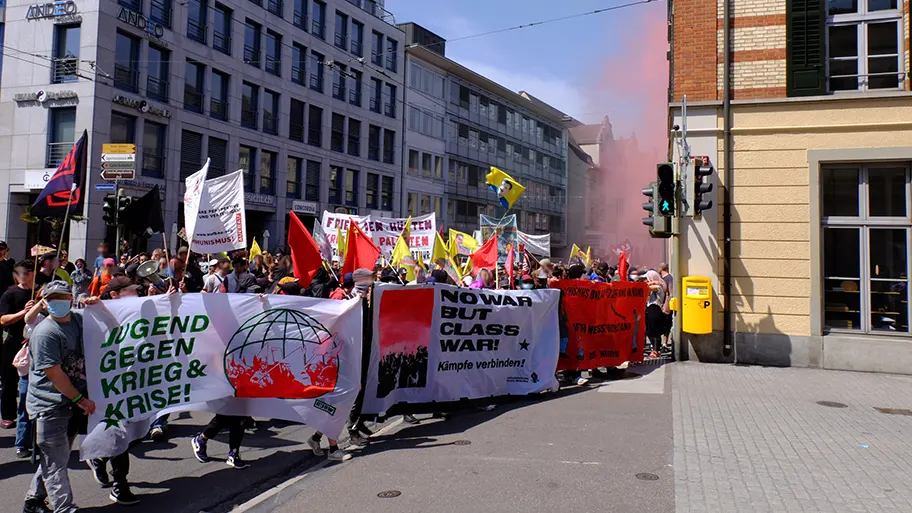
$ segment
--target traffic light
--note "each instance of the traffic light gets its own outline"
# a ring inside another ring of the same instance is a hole
[[[676,190],[674,166],[672,163],[662,163],[657,165],[657,172],[658,212],[664,216],[676,216],[676,200],[675,196]]]
[[[106,195],[104,199],[103,211],[104,211],[103,219],[106,225],[113,226],[117,226],[117,197],[114,195]]]
[[[120,198],[118,213],[118,220],[122,219],[124,213],[131,204],[132,204],[133,198],[129,196],[124,197]]]
[[[642,208],[648,212],[649,216],[642,219],[643,224],[649,227],[650,235],[655,238],[667,238],[671,237],[671,227],[670,218],[662,213],[656,201],[660,196],[658,192],[658,186],[657,182],[651,182],[647,188],[642,189],[642,194],[648,198],[648,201],[642,204]]]
[[[710,182],[704,182],[704,177],[711,177],[715,171],[708,157],[698,157],[694,159],[694,170],[693,174],[694,180],[693,188],[694,192],[693,207],[695,216],[701,214],[703,210],[708,210],[712,208],[713,204],[711,200],[704,199],[703,195],[712,192],[714,185]]]

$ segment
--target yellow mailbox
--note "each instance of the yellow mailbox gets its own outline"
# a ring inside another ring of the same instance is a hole
[[[682,285],[683,289],[682,314],[683,332],[694,334],[710,334],[712,330],[713,311],[712,300],[712,286],[710,278],[695,276],[683,277]]]

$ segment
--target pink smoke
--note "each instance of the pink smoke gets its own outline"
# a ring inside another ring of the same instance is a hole
[[[640,191],[655,179],[656,164],[667,159],[667,101],[668,97],[667,18],[665,3],[656,3],[624,14],[625,20],[613,19],[612,28],[623,27],[612,39],[617,43],[612,55],[599,65],[599,77],[589,98],[590,111],[603,111],[607,114],[615,142],[604,145],[599,159],[604,175],[601,190],[594,191],[598,202],[607,205],[601,248],[610,249],[629,239],[633,248],[632,264],[654,266],[665,259],[663,240],[652,239],[641,219],[647,215],[641,206],[645,199]],[[616,256],[605,254],[609,260],[616,260]]]

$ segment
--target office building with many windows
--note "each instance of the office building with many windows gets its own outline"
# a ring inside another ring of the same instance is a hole
[[[16,258],[31,244],[57,242],[46,223],[27,224],[19,219],[85,128],[90,135],[87,222],[74,225],[69,242],[74,259],[103,239],[113,242],[115,231],[101,220],[104,191],[99,191],[102,143],[135,143],[136,149],[135,179],[120,183],[126,195],[139,197],[156,184],[163,190],[166,230],[183,226],[183,180],[210,159],[209,177],[244,169],[248,232],[262,243],[268,230],[272,247],[284,244],[289,211],[300,213],[309,227],[324,209],[400,215],[401,134],[403,122],[404,35],[381,3],[368,0],[66,0],[51,8],[22,1],[8,4],[0,112],[0,238],[8,240]],[[158,235],[147,242],[150,248],[161,244]]]
[[[484,183],[490,166],[499,167],[528,188],[509,213],[516,214],[519,229],[530,234],[552,233],[552,249],[558,252],[566,246],[567,132],[558,111],[536,100],[525,97],[498,84],[443,56],[445,40],[414,23],[402,24],[407,40],[405,80],[407,87],[405,141],[403,147],[403,210],[415,216],[436,211],[440,226],[470,232],[478,228],[480,214],[500,218],[507,212],[498,206],[496,196]]]

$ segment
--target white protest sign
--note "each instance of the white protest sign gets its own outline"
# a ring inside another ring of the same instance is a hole
[[[215,253],[246,248],[247,244],[243,169],[230,174],[205,181],[193,225],[190,231],[191,219],[187,217],[188,232],[191,250],[200,254]]]
[[[333,250],[334,256],[338,254],[338,229],[342,228],[343,234],[347,232],[348,224],[353,221],[370,237],[374,243],[386,257],[390,256],[408,218],[391,218],[371,216],[354,216],[346,214],[339,214],[323,211],[322,227]],[[412,254],[416,256],[420,253],[424,262],[430,262],[437,228],[435,214],[431,213],[422,216],[412,217],[409,244]]]

